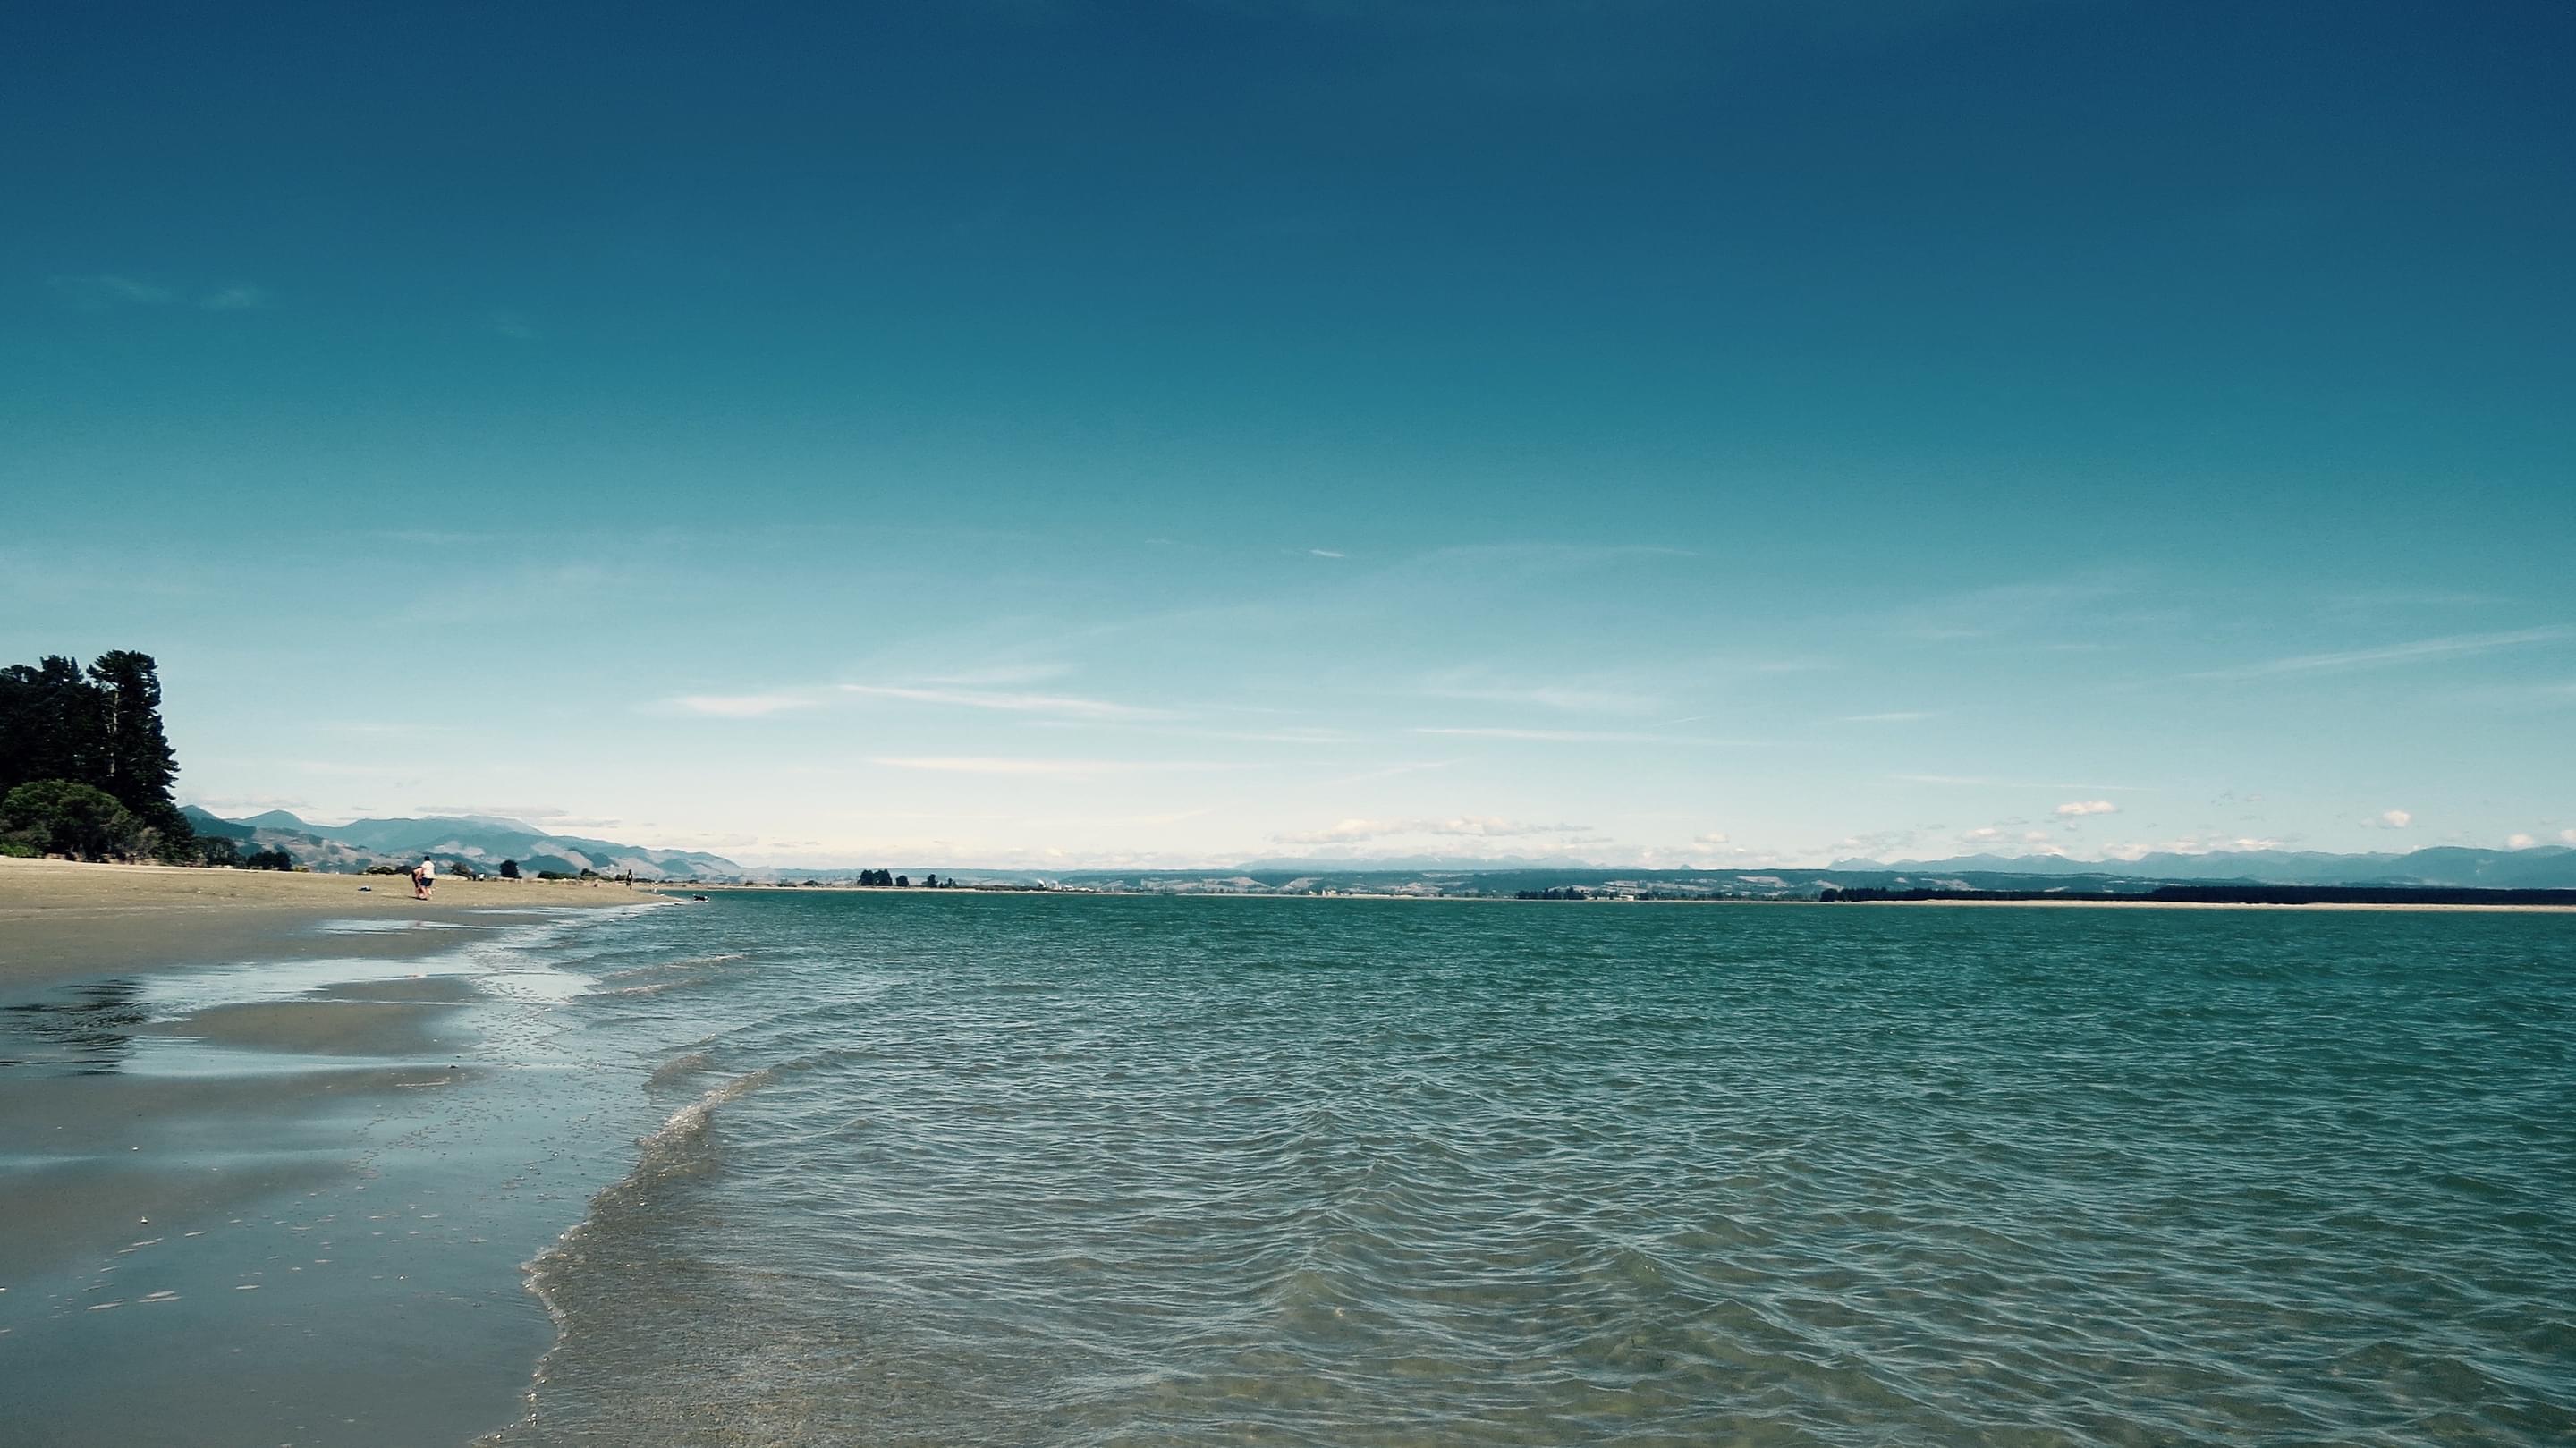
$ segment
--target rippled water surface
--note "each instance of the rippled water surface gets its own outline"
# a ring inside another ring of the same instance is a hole
[[[1549,905],[762,893],[651,913],[603,941],[585,1029],[650,1052],[666,1122],[534,1276],[563,1333],[508,1444],[1779,1444],[2568,1443],[2576,1415],[2576,919],[2555,915]]]

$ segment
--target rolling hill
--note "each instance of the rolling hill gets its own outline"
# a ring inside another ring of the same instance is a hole
[[[586,869],[606,876],[627,873],[675,881],[741,877],[745,868],[725,858],[703,852],[659,849],[590,838],[549,834],[522,821],[480,816],[364,819],[337,826],[311,823],[283,810],[231,821],[190,805],[182,810],[199,833],[236,839],[251,849],[283,849],[299,863],[319,871],[358,872],[377,864],[409,864],[427,856],[449,866],[468,865],[478,873],[493,871],[505,860],[515,860],[529,875],[545,871],[576,874]]]

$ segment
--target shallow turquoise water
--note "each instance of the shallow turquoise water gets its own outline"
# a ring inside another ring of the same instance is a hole
[[[762,893],[658,912],[588,938],[584,1031],[650,1053],[667,1121],[534,1275],[563,1332],[510,1443],[799,1444],[1781,1444],[2567,1443],[2576,1427],[2576,919],[2557,915],[1543,905]]]

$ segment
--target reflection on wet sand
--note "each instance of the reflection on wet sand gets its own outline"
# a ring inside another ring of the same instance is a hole
[[[0,1071],[16,1069],[69,1074],[96,1074],[114,1071],[131,1055],[135,1030],[150,1021],[151,1011],[139,980],[122,978],[87,982],[43,992],[37,998],[0,1004]]]

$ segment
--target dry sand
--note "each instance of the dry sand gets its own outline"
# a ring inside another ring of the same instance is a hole
[[[0,858],[0,987],[44,984],[140,968],[318,956],[369,957],[423,954],[457,945],[457,932],[435,927],[498,923],[483,912],[499,909],[583,908],[632,905],[662,898],[647,889],[565,882],[440,880],[428,902],[415,901],[404,877],[93,864]],[[322,925],[339,921],[375,922],[390,928],[325,932]]]

